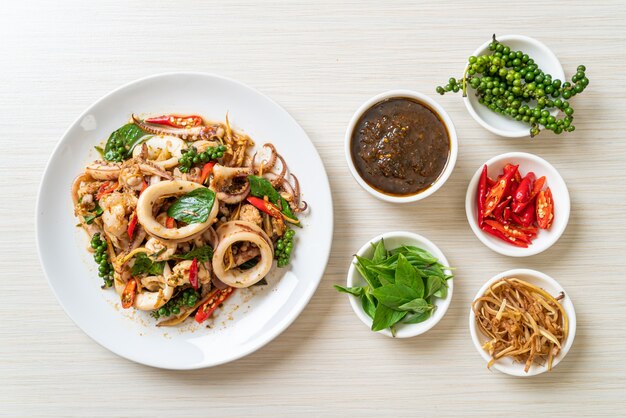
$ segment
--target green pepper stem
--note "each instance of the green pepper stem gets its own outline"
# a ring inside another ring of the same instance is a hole
[[[462,84],[462,90],[463,92],[462,97],[467,97],[467,74],[469,67],[469,65],[467,65],[463,75]]]

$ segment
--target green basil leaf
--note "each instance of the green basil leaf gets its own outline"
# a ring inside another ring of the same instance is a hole
[[[389,256],[389,255],[381,262],[376,264],[380,265],[378,266],[394,268],[397,262],[398,254],[397,254]]]
[[[385,285],[372,290],[372,294],[375,296],[379,303],[396,310],[398,307],[419,297],[419,296],[416,290],[405,285],[396,283],[396,284]]]
[[[391,284],[395,283],[395,269],[375,265],[371,265],[366,267],[367,270],[374,273],[382,284]]]
[[[368,259],[355,255],[356,260],[355,267],[359,272],[364,279],[369,285],[372,288],[380,287],[381,284],[375,273],[367,269],[367,267],[372,265],[372,261]]]
[[[390,308],[380,303],[379,303],[375,311],[372,326],[372,331],[379,331],[384,329],[389,328],[400,321],[407,315],[407,311],[397,311]]]
[[[449,275],[444,272],[444,268],[446,270],[450,268],[448,267],[443,266],[440,264],[437,264],[429,266],[423,270],[426,275],[435,275],[439,277],[444,281],[453,278],[453,275]]]
[[[334,285],[334,288],[340,292],[345,293],[347,293],[357,297],[361,297],[364,293],[364,287],[346,287],[338,285]]]
[[[426,285],[425,296],[428,297],[434,295],[442,286],[446,286],[445,282],[438,276],[428,276],[426,280]]]
[[[132,123],[130,123],[123,126],[112,133],[107,141],[104,150],[104,159],[110,161],[120,161],[112,155],[114,152],[119,150],[115,143],[121,140],[123,144],[124,151],[121,156],[122,159],[128,159],[132,153],[133,148],[137,145],[150,137],[136,125]]]
[[[159,262],[154,262],[144,253],[140,253],[135,257],[135,261],[133,265],[130,273],[134,276],[142,274],[154,275],[157,276],[162,274],[165,265],[165,261]]]
[[[176,254],[171,257],[173,259],[192,260],[196,258],[198,262],[207,262],[211,260],[213,255],[213,248],[209,245],[197,247],[186,253],[180,254]]]
[[[93,213],[84,217],[84,219],[85,223],[89,225],[93,223],[94,220],[98,217],[102,215],[103,211],[102,209],[96,201],[96,203],[95,208]]]
[[[432,311],[425,311],[425,312],[417,314],[411,314],[407,315],[403,322],[403,323],[408,324],[412,324],[421,323],[431,317]]]
[[[398,258],[395,274],[395,284],[402,284],[415,290],[419,298],[423,297],[424,293],[424,282],[420,276],[419,278],[416,270],[407,260],[404,255],[400,254]]]
[[[384,240],[382,239],[376,244],[371,244],[374,248],[374,254],[371,260],[373,264],[378,264],[382,262],[386,259],[388,254],[384,244]]]
[[[371,295],[370,290],[366,288],[363,295],[361,297],[362,306],[364,310],[369,317],[373,319],[374,318],[377,305],[375,298]]]
[[[405,311],[409,311],[413,313],[422,313],[427,311],[431,311],[433,309],[433,305],[429,304],[427,301],[422,298],[416,298],[398,307],[399,310]]]
[[[250,175],[248,178],[250,185],[250,195],[261,198],[268,197],[269,201],[278,207],[284,215],[292,219],[298,219],[293,213],[288,203],[276,190],[268,180],[258,176]]]
[[[256,266],[258,263],[260,259],[259,255],[245,262],[238,266],[239,269],[242,270],[247,270]],[[264,280],[266,279],[261,279]]]
[[[215,193],[208,188],[200,187],[185,195],[177,199],[169,208],[167,212],[167,215],[175,219],[189,224],[196,223],[201,223],[206,221],[213,206],[215,199]]]
[[[448,291],[448,290],[447,286],[441,286],[434,294],[433,292],[433,296],[443,299],[447,297]]]
[[[393,254],[402,254],[406,256],[410,255],[417,259],[421,260],[425,264],[434,264],[438,262],[438,259],[431,254],[427,251],[415,246],[410,246],[404,245],[393,250]]]

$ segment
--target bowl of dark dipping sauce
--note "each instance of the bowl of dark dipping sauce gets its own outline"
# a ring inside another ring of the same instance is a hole
[[[357,110],[350,123],[345,136],[345,151],[348,165],[356,181],[366,190],[374,196],[382,200],[401,203],[418,201],[431,195],[443,185],[452,172],[457,158],[458,146],[455,128],[450,118],[440,105],[428,96],[408,90],[394,90],[377,95],[366,102]]]

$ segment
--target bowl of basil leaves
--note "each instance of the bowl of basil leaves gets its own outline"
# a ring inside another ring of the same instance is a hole
[[[405,338],[416,336],[426,332],[437,324],[444,316],[449,306],[453,291],[453,276],[447,260],[439,248],[428,239],[415,233],[397,231],[382,234],[370,240],[357,252],[349,269],[347,279],[347,286],[333,286],[340,292],[349,294],[350,303],[357,316],[373,331],[378,332],[390,337]]]

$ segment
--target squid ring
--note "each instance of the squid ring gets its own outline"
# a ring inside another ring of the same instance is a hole
[[[158,222],[153,214],[153,207],[159,198],[185,194],[203,186],[198,183],[181,180],[172,180],[159,182],[146,188],[139,198],[137,205],[137,213],[138,221],[143,227],[147,233],[158,238],[171,241],[176,240],[186,240],[194,235],[199,234],[211,226],[218,212],[219,204],[217,197],[215,199],[208,217],[203,223],[194,223],[178,228],[167,228]]]
[[[212,262],[214,272],[220,281],[230,286],[237,288],[243,288],[248,287],[256,283],[265,277],[272,267],[274,252],[273,246],[269,238],[262,229],[252,222],[242,221],[231,221],[223,224],[216,231],[219,239],[217,247],[215,250]],[[260,251],[260,260],[254,267],[244,270],[235,267],[228,270],[226,268],[224,259],[227,249],[237,242],[248,242],[256,245]]]

